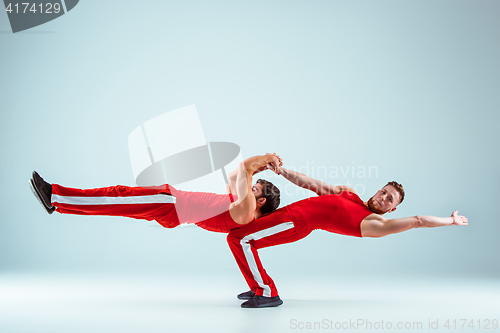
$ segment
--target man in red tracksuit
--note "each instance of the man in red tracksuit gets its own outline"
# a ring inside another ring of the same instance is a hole
[[[240,305],[246,308],[275,307],[283,303],[279,296],[273,281],[264,269],[258,256],[258,249],[297,241],[309,235],[313,230],[318,229],[340,234],[358,237],[381,237],[419,227],[434,227],[452,225],[467,225],[467,218],[457,215],[458,211],[454,211],[450,217],[416,216],[389,220],[381,215],[392,212],[404,200],[404,191],[402,185],[391,181],[366,202],[362,201],[351,187],[343,186],[333,186],[311,178],[305,175],[279,167],[279,173],[296,185],[314,191],[318,196],[293,203],[260,218],[248,225],[231,231],[227,238],[231,250],[251,290],[238,295],[239,299],[248,300]]]
[[[279,206],[279,190],[270,182],[260,179],[252,186],[252,176],[257,173],[267,168],[276,171],[281,162],[275,154],[267,154],[262,156],[251,157],[240,164],[238,168],[229,174],[228,181],[228,195],[221,195],[210,193],[180,191],[169,185],[142,187],[112,186],[104,188],[88,189],[76,189],[47,183],[35,171],[30,184],[34,193],[50,215],[55,211],[62,214],[95,215],[121,216],[149,220],[155,220],[164,227],[173,228],[182,223],[194,223],[207,230],[218,232],[228,232],[252,221],[262,214],[271,212]]]

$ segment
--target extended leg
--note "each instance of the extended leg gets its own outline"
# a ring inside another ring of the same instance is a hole
[[[175,210],[175,197],[171,194],[167,185],[152,187],[139,187],[115,186],[92,189],[77,189],[65,187],[54,183],[52,187],[51,203],[55,207],[57,212],[65,214],[121,216],[149,220],[156,220],[161,224],[167,227],[171,227],[179,224]]]
[[[172,228],[180,224],[175,206],[176,198],[173,194],[174,189],[167,185],[144,187],[113,186],[109,187],[92,189],[78,189],[66,187],[56,184],[48,184],[38,173],[34,172],[30,184],[34,194],[50,215],[54,211],[65,214],[121,216],[149,220],[155,220],[165,227]]]

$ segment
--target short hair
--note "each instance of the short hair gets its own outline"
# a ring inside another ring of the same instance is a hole
[[[280,190],[272,183],[266,180],[262,179],[257,179],[257,183],[262,185],[262,197],[266,199],[265,204],[261,208],[261,213],[264,214],[272,212],[277,209],[280,203]]]
[[[386,186],[389,185],[393,186],[398,192],[400,195],[400,203],[402,203],[404,199],[405,193],[405,192],[402,185],[395,181],[391,181],[387,183]]]

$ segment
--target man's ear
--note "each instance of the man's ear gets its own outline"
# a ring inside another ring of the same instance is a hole
[[[398,207],[394,207],[394,208],[388,211],[388,213],[394,212],[397,208]]]
[[[266,198],[259,198],[258,200],[257,198],[257,203],[259,207],[263,206],[265,204],[266,200]]]

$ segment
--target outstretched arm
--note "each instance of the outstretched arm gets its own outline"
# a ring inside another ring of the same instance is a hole
[[[314,192],[318,195],[338,194],[344,191],[354,192],[354,190],[348,186],[340,185],[336,186],[328,184],[322,181],[314,179],[308,176],[301,173],[283,168],[279,169],[281,175],[294,184],[300,187],[310,190]]]
[[[409,217],[389,220],[377,214],[372,214],[361,222],[361,231],[362,237],[382,237],[391,234],[398,233],[415,228],[428,228],[453,225],[468,225],[468,219],[464,216],[458,215],[458,211],[454,211],[450,217],[418,216]]]
[[[235,190],[238,197],[237,201],[231,204],[229,212],[234,221],[239,224],[246,224],[253,220],[256,207],[256,200],[252,190],[252,177],[255,172],[268,164],[268,168],[276,172],[279,162],[276,156],[272,155],[264,155],[262,156],[256,156],[247,159],[239,165],[236,174]]]

